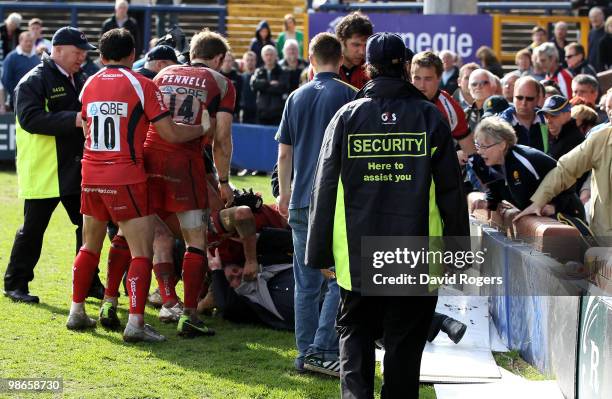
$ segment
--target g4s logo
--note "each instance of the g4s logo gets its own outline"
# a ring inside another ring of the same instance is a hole
[[[383,122],[396,122],[397,118],[395,113],[388,112],[384,112],[386,113],[381,114],[381,118]]]

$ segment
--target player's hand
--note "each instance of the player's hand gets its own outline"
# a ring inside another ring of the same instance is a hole
[[[321,269],[320,271],[323,276],[328,280],[331,280],[336,278],[335,272],[334,272],[329,269]]]
[[[222,262],[219,254],[219,250],[218,248],[214,248],[214,256],[210,249],[207,251],[208,265],[211,270],[218,270],[222,269]]]
[[[584,204],[585,204],[590,200],[591,196],[591,190],[589,189],[583,189],[580,193],[580,199],[583,205]]]
[[[220,183],[218,187],[220,192],[221,198],[222,199],[224,203],[226,208],[228,208],[232,205],[234,198],[234,193],[229,183]]]
[[[529,215],[534,214],[538,216],[542,216],[542,207],[534,203],[530,205],[522,211],[513,219],[513,223],[515,223],[522,217]]]
[[[75,126],[79,128],[82,128],[83,124],[83,122],[82,118],[81,113],[77,113],[76,116],[75,122]]]
[[[542,208],[541,213],[544,216],[552,216],[555,214],[556,210],[554,205],[552,204],[547,204]]]
[[[255,261],[247,261],[244,266],[243,275],[243,280],[248,281],[252,281],[256,279],[259,267],[258,263]]]
[[[280,193],[278,205],[279,212],[283,217],[288,218],[288,209],[290,197],[290,195]]]
[[[203,128],[204,132],[205,136],[208,132],[211,126],[210,116],[207,110],[205,108],[202,112],[201,119],[201,123],[200,123]]]

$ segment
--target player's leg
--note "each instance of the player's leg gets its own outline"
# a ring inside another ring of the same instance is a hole
[[[154,229],[154,217],[150,215],[118,222],[119,226],[125,234],[132,256],[127,278],[128,286],[129,312],[128,322],[124,331],[123,337],[126,342],[136,342],[140,341],[155,342],[165,341],[165,337],[157,332],[150,326],[144,323],[144,311],[151,281]]]
[[[159,217],[155,217],[155,236],[153,246],[154,253],[153,260],[153,268],[162,300],[162,305],[159,315],[159,319],[163,322],[177,322],[182,314],[183,309],[175,290],[177,279],[174,268],[173,252],[175,243],[175,235],[165,223]],[[180,234],[180,228],[178,233]]]
[[[127,272],[132,258],[129,246],[121,229],[119,229],[111,241],[108,258],[107,283],[102,304],[100,309],[99,318],[100,324],[106,328],[115,329],[120,328],[121,324],[117,315],[117,311],[119,292],[119,288],[124,275]]]
[[[198,298],[203,288],[205,275],[208,270],[208,264],[206,252],[206,222],[208,219],[208,210],[198,209],[177,213],[186,247],[183,263],[184,305],[183,315],[179,320],[177,328],[180,336],[189,337],[208,335],[214,335],[214,331],[206,326],[199,318],[197,314],[197,308]]]
[[[68,329],[78,330],[95,327],[96,321],[88,317],[85,312],[84,303],[93,277],[98,266],[101,251],[106,232],[106,220],[102,221],[85,214],[83,216],[83,245],[79,251],[75,259],[73,269],[73,285],[72,302],[69,317],[66,325]]]

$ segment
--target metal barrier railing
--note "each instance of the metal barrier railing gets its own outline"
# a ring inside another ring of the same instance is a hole
[[[324,4],[319,7],[319,11],[352,11],[356,10],[380,12],[391,11],[404,11],[416,13],[423,11],[423,2],[351,2],[353,3],[335,4]],[[568,13],[572,10],[570,1],[546,2],[542,1],[538,2],[491,2],[478,2],[478,12],[493,11],[526,10],[545,10],[549,15],[554,11],[562,10]],[[309,8],[312,4],[309,0]]]
[[[143,43],[149,43],[151,36],[151,25],[152,15],[156,13],[206,13],[218,15],[218,30],[221,34],[225,34],[226,30],[226,22],[227,10],[225,0],[218,0],[218,4],[202,5],[154,5],[136,4],[130,5],[130,10],[144,13],[144,22]],[[114,12],[114,2],[102,3],[68,2],[19,2],[0,1],[0,20],[4,19],[5,9],[16,10],[69,10],[71,17],[71,26],[78,27],[78,11],[87,11]]]
[[[569,23],[575,23],[579,24],[579,40],[586,50],[588,46],[589,21],[587,17],[563,16],[528,16],[495,14],[493,17],[493,27],[492,48],[501,62],[514,62],[516,52],[512,51],[504,51],[502,47],[503,25],[509,23],[519,24],[524,23],[533,26],[540,26],[548,31],[549,24],[561,21]]]

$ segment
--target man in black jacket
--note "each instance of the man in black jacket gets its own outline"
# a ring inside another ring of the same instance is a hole
[[[270,125],[278,125],[280,122],[285,103],[289,93],[289,74],[277,63],[277,52],[275,47],[271,45],[267,45],[261,50],[264,65],[256,70],[251,79],[251,87],[257,95],[257,120],[259,124]]]
[[[374,354],[374,341],[382,336],[385,347],[383,397],[402,398],[417,398],[419,391],[419,373],[422,354],[437,301],[436,297],[394,296],[388,292],[399,289],[388,285],[379,287],[378,293],[366,292],[372,283],[365,274],[372,272],[373,264],[361,262],[369,256],[367,245],[374,237],[403,236],[421,237],[436,236],[469,236],[467,207],[458,161],[448,125],[439,111],[407,80],[404,69],[405,55],[404,41],[396,34],[377,33],[368,39],[366,51],[366,63],[371,79],[358,94],[356,100],[343,106],[332,119],[325,134],[314,180],[310,209],[306,264],[311,267],[326,268],[335,265],[338,284],[341,288],[341,302],[337,323],[340,335],[341,391],[344,398],[373,398],[375,361]],[[410,286],[399,287],[403,295],[411,295]]]
[[[34,303],[38,302],[38,297],[29,295],[28,283],[34,279],[33,270],[40,256],[44,234],[52,214],[58,203],[62,203],[76,229],[76,252],[81,246],[81,233],[82,221],[80,210],[81,161],[84,141],[82,128],[81,107],[78,96],[87,77],[79,70],[88,50],[94,49],[81,31],[71,27],[65,27],[58,30],[53,37],[53,50],[50,57],[44,56],[43,61],[23,78],[15,89],[15,100],[17,157],[16,161],[20,198],[24,198],[24,224],[17,232],[4,279],[5,294],[13,300]],[[97,276],[92,286],[103,288]]]
[[[108,18],[103,22],[100,35],[102,35],[111,29],[120,28],[125,28],[132,34],[136,47],[136,54],[137,58],[142,54],[143,46],[142,39],[140,33],[140,29],[136,20],[128,15],[129,2],[125,0],[117,0],[115,4],[115,11],[114,15]]]
[[[584,141],[584,136],[576,124],[576,122],[571,116],[571,106],[569,102],[565,97],[558,95],[554,95],[547,99],[538,114],[543,115],[547,122],[549,134],[549,148],[548,155],[557,160],[562,156],[570,151]]]

